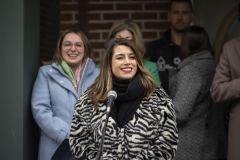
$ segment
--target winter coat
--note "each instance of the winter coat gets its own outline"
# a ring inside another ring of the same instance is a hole
[[[206,160],[211,159],[226,158],[226,133],[224,119],[224,108],[222,104],[217,104],[213,103],[210,93],[210,89],[215,71],[216,65],[215,57],[211,55],[210,51],[201,51],[203,52],[196,53],[188,57],[181,62],[178,67],[175,74],[171,75],[170,86],[170,96],[173,100],[174,107],[176,114],[179,133],[179,139],[178,148],[175,160]]]
[[[50,65],[42,66],[39,70],[38,75],[35,82],[32,95],[32,113],[34,118],[41,130],[40,137],[38,159],[41,160],[50,160],[58,146],[64,139],[69,137],[71,123],[72,121],[72,116],[74,112],[74,106],[77,100],[81,95],[93,82],[99,73],[99,69],[95,68],[95,64],[91,59],[87,59],[82,75],[82,77],[78,88],[78,92],[76,92],[70,79],[59,64],[53,63]]]
[[[165,93],[162,88],[157,88],[148,100],[145,96],[132,118],[123,128],[119,128],[111,116],[109,118],[107,126],[103,148],[103,154],[104,160],[143,160],[147,159],[158,160],[172,160],[176,153],[178,137],[175,118],[175,114],[173,109],[172,102]],[[99,143],[102,136],[102,131],[106,118],[106,104],[102,102],[99,102],[99,109],[95,110],[93,105],[87,95],[83,94],[76,104],[76,110],[74,113],[70,136],[70,146],[72,151],[76,158],[87,160],[96,159]]]
[[[216,73],[212,84],[211,91],[212,98],[217,102],[224,102],[231,101],[232,106],[231,106],[229,118],[228,139],[228,160],[239,160],[240,158],[240,102],[240,37],[231,40],[224,45],[222,54],[221,54],[219,63],[216,69]]]

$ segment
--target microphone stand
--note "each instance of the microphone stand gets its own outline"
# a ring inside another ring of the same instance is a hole
[[[103,132],[102,130],[102,135],[100,143],[98,150],[97,156],[96,160],[100,160],[101,157],[103,153],[103,146],[105,138],[106,128],[108,122],[110,110],[111,108],[109,105],[107,108],[106,119],[106,121],[104,125]]]

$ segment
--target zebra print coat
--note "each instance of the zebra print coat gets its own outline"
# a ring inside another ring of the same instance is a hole
[[[107,126],[104,144],[103,159],[120,160],[142,160],[146,159],[157,160],[171,160],[174,158],[177,148],[178,136],[177,132],[175,112],[173,108],[172,101],[163,90],[162,88],[157,88],[152,95],[150,99],[144,97],[139,107],[133,117],[123,128],[119,128],[114,120],[110,116]],[[70,147],[76,159],[96,159],[98,147],[101,140],[102,132],[106,117],[106,106],[103,102],[99,104],[99,109],[95,110],[92,103],[87,97],[85,92],[76,103],[75,114],[74,112],[70,135]]]

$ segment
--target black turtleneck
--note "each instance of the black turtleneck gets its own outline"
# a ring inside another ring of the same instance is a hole
[[[134,114],[139,107],[144,95],[144,92],[145,90],[139,77],[137,75],[132,81],[120,80],[119,80],[115,78],[113,80],[113,90],[115,90],[117,94],[117,98],[115,101],[115,103],[111,110],[110,115],[115,121],[120,128],[121,128],[131,120]]]

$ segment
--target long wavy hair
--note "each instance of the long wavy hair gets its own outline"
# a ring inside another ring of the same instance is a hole
[[[109,34],[108,32],[107,43],[110,39],[114,39],[117,33],[124,30],[128,30],[132,35],[134,44],[137,48],[141,54],[142,58],[144,56],[145,52],[145,48],[144,46],[142,34],[139,27],[136,22],[135,22],[131,19],[122,19],[114,23],[110,29]]]
[[[62,44],[63,40],[67,34],[71,33],[75,33],[76,34],[82,39],[84,46],[84,54],[83,61],[84,61],[88,58],[89,58],[93,59],[94,57],[93,56],[93,52],[89,41],[88,40],[88,39],[82,31],[78,29],[69,29],[65,31],[60,35],[60,36],[58,40],[54,56],[53,55],[53,60],[51,61],[56,62],[60,64],[62,61],[63,60],[62,55]]]
[[[135,55],[137,63],[137,71],[135,76],[139,76],[142,83],[145,89],[144,97],[145,95],[148,99],[149,98],[151,94],[155,89],[158,85],[155,82],[150,74],[145,67],[140,53],[136,47],[133,42],[123,38],[119,38],[115,39],[111,39],[106,45],[101,64],[101,68],[100,73],[92,85],[88,88],[87,93],[87,95],[92,102],[96,110],[98,107],[98,102],[107,100],[107,95],[110,90],[112,90],[113,84],[113,80],[112,65],[111,67],[112,62],[112,58],[114,51],[114,47],[119,45],[123,45],[128,47],[131,48]]]

